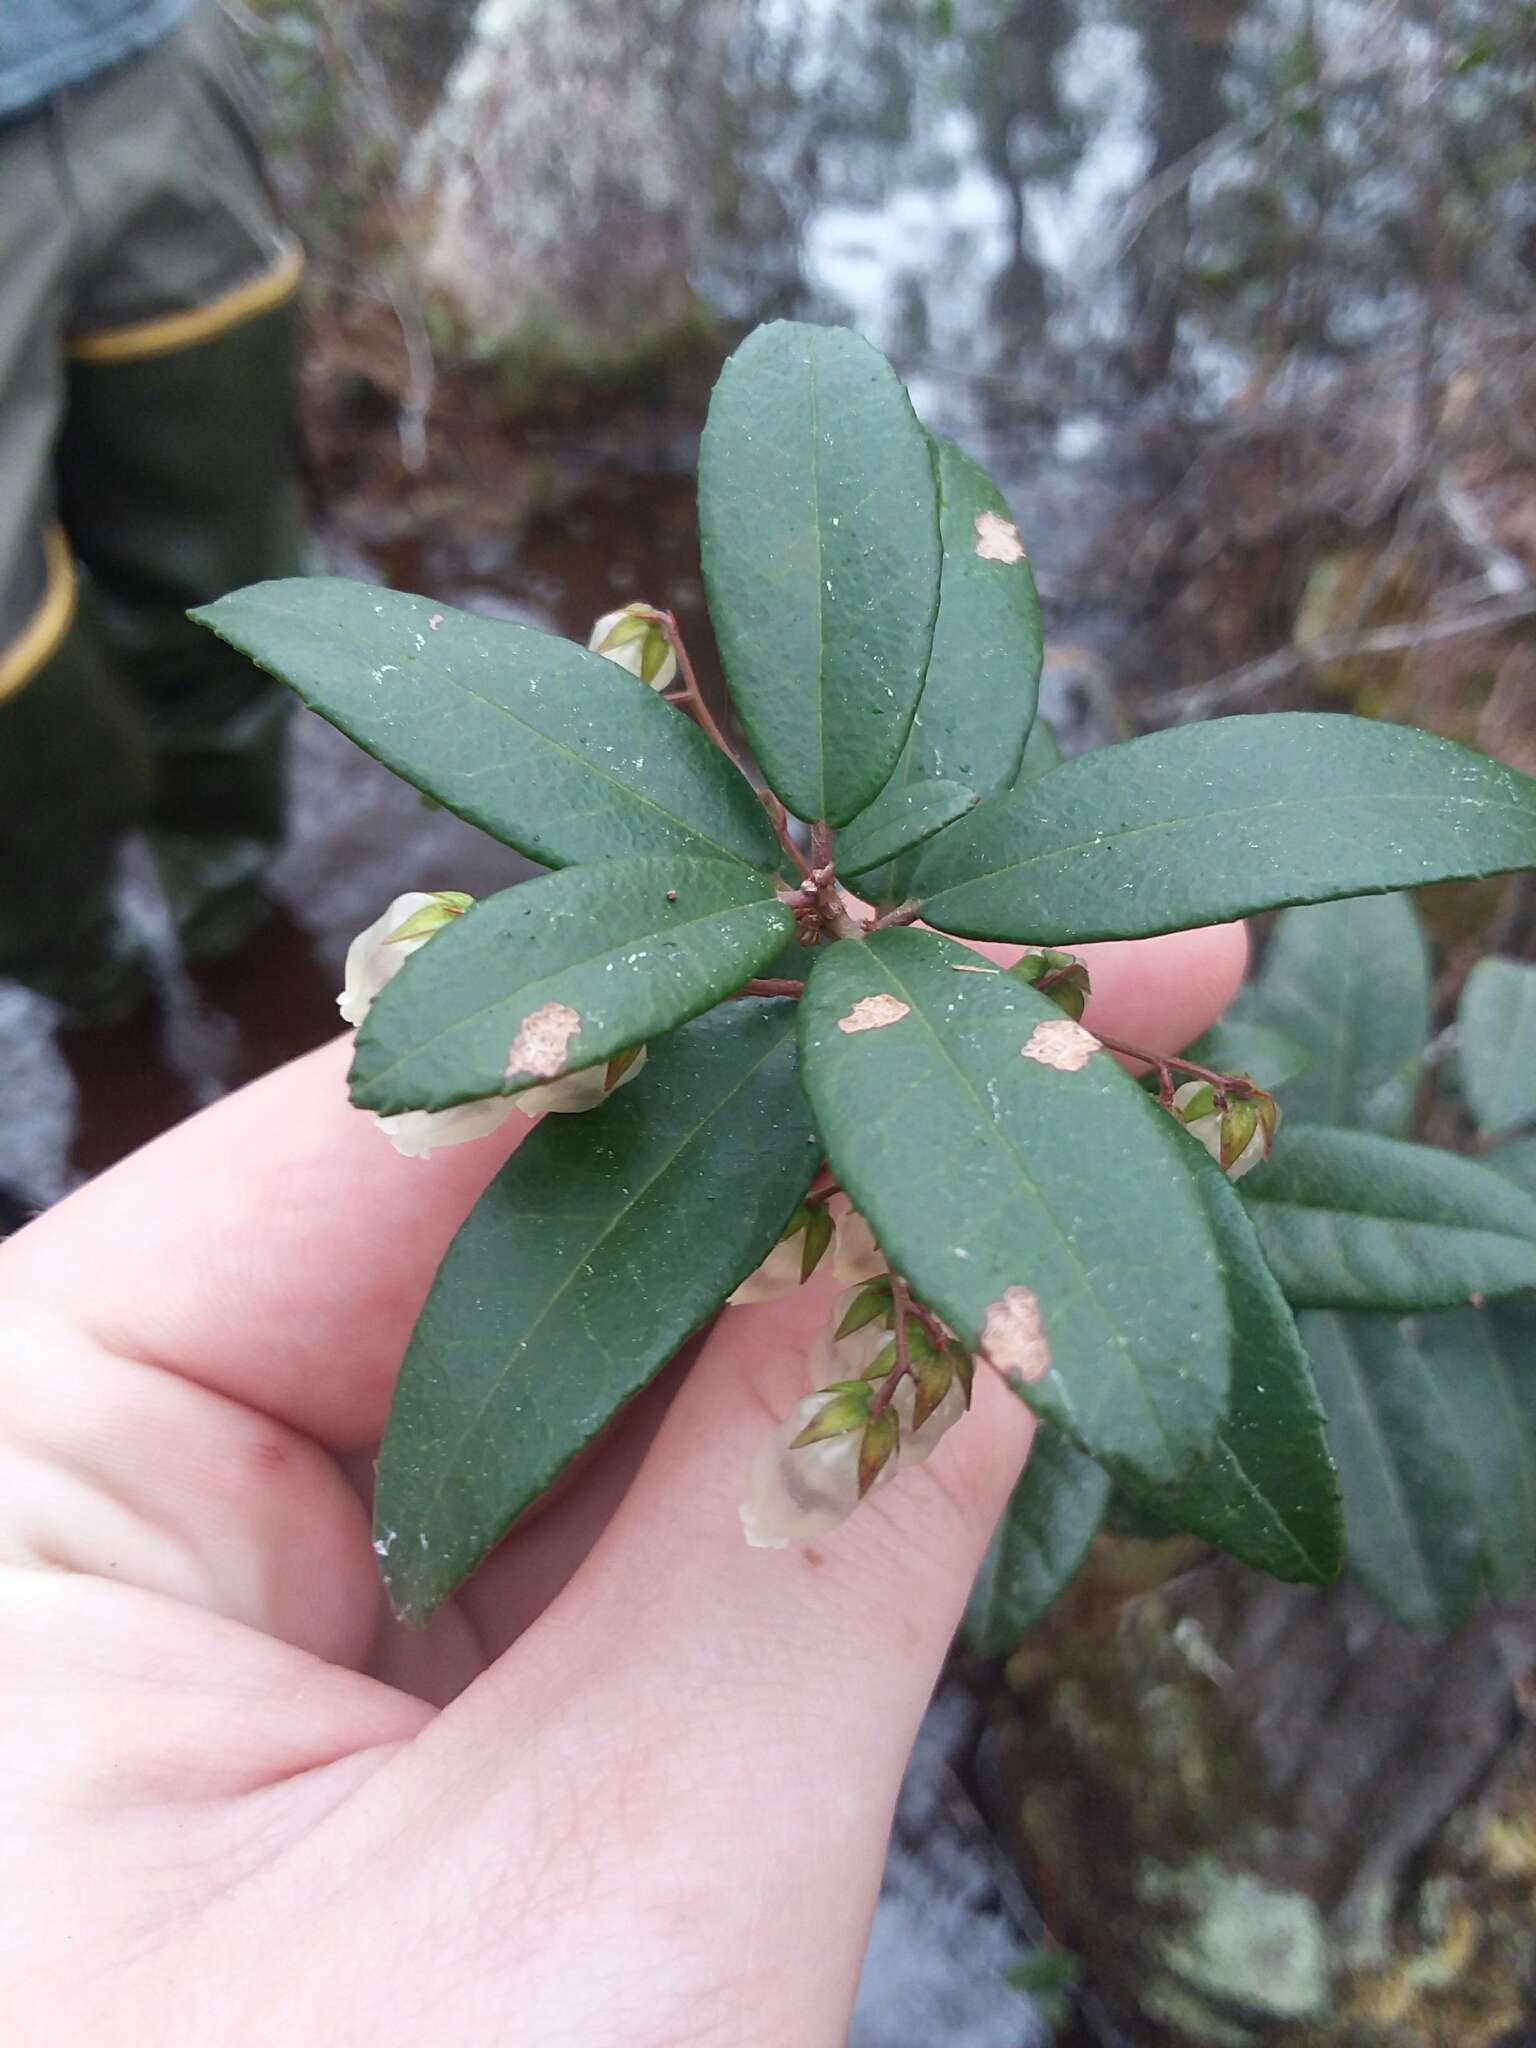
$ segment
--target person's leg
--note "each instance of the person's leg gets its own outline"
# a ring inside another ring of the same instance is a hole
[[[81,1017],[105,1021],[134,1005],[148,986],[142,962],[118,926],[113,909],[116,848],[122,833],[148,814],[151,760],[142,721],[110,672],[99,639],[80,612],[75,566],[56,518],[52,473],[54,443],[64,402],[62,339],[78,225],[48,113],[0,125],[0,202],[5,248],[5,289],[0,295],[0,974],[52,996]]]
[[[281,829],[285,691],[184,616],[187,610],[246,583],[298,572],[301,546],[294,477],[293,295],[301,260],[275,221],[222,21],[199,17],[145,59],[69,102],[69,153],[93,235],[91,259],[71,314],[67,403],[58,467],[61,510],[75,550],[89,571],[114,660],[149,716],[159,772],[149,835],[186,952],[208,958],[240,945],[262,913],[257,877]]]

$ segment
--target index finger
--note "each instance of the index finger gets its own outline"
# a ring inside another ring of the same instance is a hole
[[[347,1041],[337,1041],[216,1103],[63,1202],[0,1249],[0,1288],[65,1314],[102,1346],[186,1376],[283,1421],[335,1448],[375,1443],[408,1336],[444,1250],[482,1188],[530,1127],[516,1115],[494,1136],[420,1160],[402,1159],[346,1095]],[[1241,980],[1246,953],[1241,927],[1227,926],[1142,941],[1083,946],[1096,988],[1089,1023],[1173,1051],[1220,1014]]]

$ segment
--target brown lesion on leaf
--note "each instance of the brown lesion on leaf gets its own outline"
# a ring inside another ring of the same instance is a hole
[[[1006,1288],[1000,1299],[989,1306],[982,1325],[981,1353],[990,1365],[1007,1379],[1031,1383],[1039,1379],[1051,1368],[1051,1356],[1038,1297],[1027,1287],[1017,1285]]]
[[[887,1027],[900,1021],[910,1013],[910,1005],[891,994],[883,992],[858,999],[847,1015],[838,1020],[838,1031],[848,1035]]]
[[[1062,1017],[1038,1023],[1021,1049],[1022,1057],[1062,1072],[1080,1071],[1100,1048],[1100,1040],[1072,1018]]]
[[[1027,560],[1027,553],[1015,524],[993,510],[984,510],[975,515],[974,526],[977,538],[974,552],[980,559],[1007,564],[1013,564]]]
[[[554,1079],[564,1072],[570,1040],[581,1030],[582,1020],[577,1010],[558,1002],[549,1002],[530,1013],[520,1025],[511,1046],[504,1078],[511,1080],[527,1076],[543,1079]]]

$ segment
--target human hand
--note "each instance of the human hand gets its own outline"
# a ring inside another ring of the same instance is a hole
[[[0,1250],[0,2035],[33,2048],[249,2048],[260,2042],[519,2048],[824,2048],[844,2041],[901,1770],[982,1551],[1026,1453],[1029,1415],[990,1374],[979,1374],[973,1412],[926,1464],[869,1499],[846,1527],[811,1549],[762,1553],[743,1543],[736,1510],[755,1443],[802,1392],[802,1356],[832,1292],[821,1278],[776,1304],[726,1311],[683,1377],[666,1374],[421,1637],[384,1615],[361,1490],[405,1341],[436,1264],[511,1133],[422,1162],[399,1160],[344,1098],[345,1045],[334,1044],[219,1103],[57,1207]],[[1242,975],[1242,934],[1224,929],[1094,948],[1091,1025],[1172,1051],[1220,1013]]]

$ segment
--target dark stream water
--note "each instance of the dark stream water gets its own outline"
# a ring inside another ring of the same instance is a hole
[[[1299,259],[1281,250],[1269,274],[1255,253],[1280,239],[1276,212],[1304,226],[1303,194],[1255,209],[1264,168],[1242,144],[1195,212],[1180,185],[1126,244],[1127,204],[1146,178],[1168,178],[1234,122],[1268,138],[1263,110],[1312,13],[1303,5],[1194,0],[1156,7],[889,0],[854,9],[825,0],[755,0],[728,84],[742,116],[715,220],[696,251],[695,282],[705,302],[733,323],[781,311],[850,323],[896,357],[924,419],[984,460],[1014,504],[1043,588],[1051,642],[1042,705],[1070,752],[1120,735],[1148,713],[1143,677],[1157,674],[1166,653],[1119,571],[1137,532],[1180,469],[1183,430],[1232,404],[1283,315]],[[26,1205],[45,1204],[184,1113],[328,1036],[347,938],[408,886],[490,891],[528,872],[524,863],[416,796],[304,713],[295,721],[291,831],[270,879],[279,917],[244,956],[194,979],[175,961],[144,864],[130,848],[123,877],[127,911],[158,947],[161,1002],[119,1032],[63,1038],[46,1003],[0,983],[0,1182]],[[446,487],[441,434],[425,471],[315,505],[317,549],[331,566],[583,638],[595,614],[637,596],[672,605],[701,647],[707,639],[693,533],[692,474],[698,415],[674,399],[521,423],[507,430],[507,505],[488,517],[485,484]],[[978,1837],[948,1766],[967,1710],[951,1696],[935,1711],[908,1786],[853,2041],[857,2048],[1017,2048],[1044,2037],[1031,2008],[999,1975],[1030,1934],[999,1890],[994,1854]],[[1402,313],[1410,286],[1390,262],[1379,280],[1359,265],[1347,306],[1280,338],[1319,357],[1359,351]],[[1372,10],[1343,0],[1321,11],[1345,30]]]

